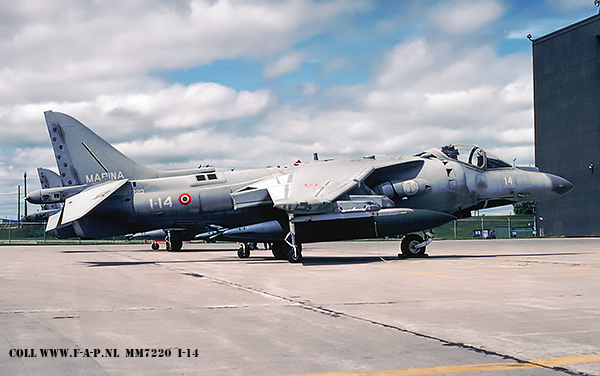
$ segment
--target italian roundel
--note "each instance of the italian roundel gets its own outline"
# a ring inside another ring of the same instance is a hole
[[[186,193],[182,193],[179,197],[179,202],[183,205],[188,205],[191,201],[192,199],[190,194]]]

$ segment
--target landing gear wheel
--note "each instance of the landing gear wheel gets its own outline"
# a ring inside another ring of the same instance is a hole
[[[425,246],[421,247],[417,247],[417,245],[423,242],[423,238],[416,234],[409,234],[402,239],[401,245],[401,249],[402,253],[397,256],[402,257],[410,258],[419,257],[427,257],[426,252],[425,254],[426,248]]]
[[[297,252],[293,252],[295,251],[293,249],[288,252],[287,256],[287,260],[291,263],[300,263],[302,260],[301,246],[299,245],[297,245]]]
[[[159,244],[156,240],[152,240],[151,249],[156,251],[157,250],[159,249]]]
[[[289,253],[291,247],[285,242],[280,241],[278,242],[274,242],[271,249],[273,256],[278,260],[287,260],[288,255],[288,251]]]
[[[243,243],[240,247],[237,252],[238,257],[242,259],[247,258],[249,258],[250,254],[250,245],[247,243]]]

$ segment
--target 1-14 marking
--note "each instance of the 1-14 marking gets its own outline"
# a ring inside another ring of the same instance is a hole
[[[171,196],[169,196],[163,201],[159,196],[156,203],[152,200],[154,199],[149,199],[150,207],[152,209],[157,209],[155,208],[161,209],[166,206],[172,208],[173,206],[172,200]]]

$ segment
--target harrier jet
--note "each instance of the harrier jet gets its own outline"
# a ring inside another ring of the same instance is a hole
[[[243,244],[238,251],[239,258],[249,257],[251,244],[257,242],[271,243],[274,258],[297,262],[302,260],[302,243],[403,236],[401,257],[422,257],[433,236],[433,228],[470,214],[474,210],[522,202],[546,200],[562,196],[574,188],[570,182],[560,177],[540,172],[535,168],[515,167],[488,153],[479,146],[454,144],[428,150],[409,157],[367,157],[344,159],[318,160],[281,166],[235,171],[219,171],[210,167],[179,171],[157,171],[132,161],[73,117],[49,110],[45,116],[62,183],[61,187],[40,190],[29,195],[28,202],[43,204],[64,202],[60,212],[50,217],[46,229],[59,237],[102,238],[125,235],[129,238],[166,239],[167,250],[181,250],[183,241],[195,239],[236,241]],[[424,232],[424,237],[413,233]]]
[[[38,168],[37,170],[42,189],[48,194],[51,192],[50,188],[62,187],[62,182],[60,176],[53,171],[45,168]],[[47,220],[52,215],[60,211],[62,204],[58,202],[54,202],[52,203],[41,203],[41,209],[25,217],[25,221],[38,221]],[[56,193],[60,198],[60,189]]]

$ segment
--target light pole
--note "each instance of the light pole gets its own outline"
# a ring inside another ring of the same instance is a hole
[[[18,213],[17,218],[18,228],[20,228],[20,212],[21,208],[20,201],[20,185],[18,185],[18,192],[17,196],[18,200]]]
[[[24,175],[24,197],[27,197],[27,172],[25,172]],[[24,217],[26,218],[28,215],[27,201],[25,201],[24,204]]]

